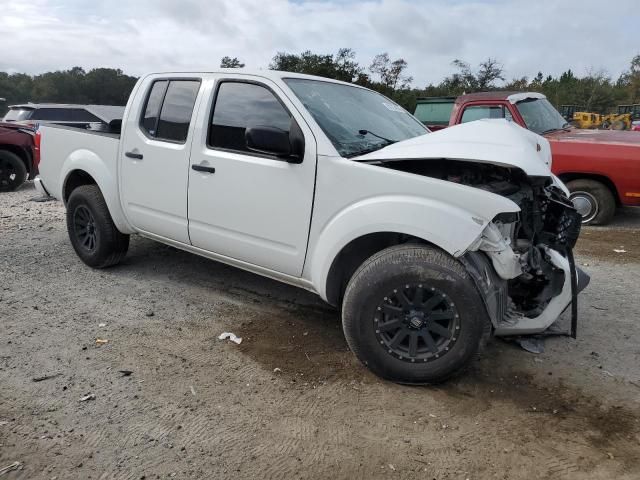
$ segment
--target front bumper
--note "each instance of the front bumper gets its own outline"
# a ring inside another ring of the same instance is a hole
[[[548,329],[568,307],[572,307],[572,324],[571,333],[574,337],[577,327],[577,296],[590,283],[590,276],[580,268],[573,265],[573,261],[559,251],[549,248],[545,248],[554,265],[565,272],[562,290],[549,302],[541,313],[535,317],[528,317],[513,310],[508,297],[508,285],[506,280],[497,274],[489,257],[481,252],[469,252],[461,259],[474,281],[482,298],[494,328],[495,335],[505,336],[539,334]]]

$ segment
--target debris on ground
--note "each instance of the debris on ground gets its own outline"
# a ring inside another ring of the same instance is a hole
[[[11,471],[19,469],[22,467],[22,463],[21,463],[17,461],[4,467],[0,468],[0,476],[5,474]]]
[[[148,317],[153,317],[155,315],[153,311],[149,310],[150,311],[147,311],[145,315]]]
[[[274,374],[275,373],[281,372],[283,371],[279,368],[277,367],[273,369]]]
[[[79,401],[81,402],[85,402],[91,400],[95,400],[96,397],[95,394],[91,393],[82,397]]]
[[[591,307],[597,310],[606,311],[610,310],[608,308],[600,307],[593,305],[591,305]]]
[[[99,322],[98,327],[103,328],[101,327],[106,327],[106,323],[100,323]]]
[[[196,396],[196,392],[193,386],[190,386],[190,390],[193,396]]]
[[[32,378],[32,381],[35,382],[39,382],[55,378],[61,375],[61,373],[56,373],[54,374],[46,375]]]
[[[622,248],[618,249],[614,249],[612,250],[616,253],[628,253]]]
[[[95,343],[97,346],[101,345],[106,344],[108,343],[108,339],[103,339],[97,338],[95,342]]]
[[[523,349],[531,353],[538,354],[544,353],[545,349],[544,339],[540,337],[521,337],[515,340]]]
[[[123,377],[127,377],[132,375],[133,371],[131,370],[118,370],[118,372],[122,374]]]
[[[47,195],[42,195],[44,196],[36,196],[29,198],[29,201],[34,202],[40,203],[52,201],[55,201],[55,198]]]
[[[228,332],[223,332],[223,333],[219,335],[218,340],[223,340],[227,339],[237,344],[239,344],[243,341],[241,337],[237,337],[234,333]]]

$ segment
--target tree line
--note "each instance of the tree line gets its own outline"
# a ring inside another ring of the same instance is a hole
[[[614,80],[603,71],[590,71],[579,77],[570,69],[556,77],[538,72],[534,78],[523,77],[507,80],[503,65],[494,58],[489,58],[475,67],[462,60],[456,59],[451,63],[451,73],[439,82],[420,87],[413,86],[413,79],[408,73],[408,62],[402,58],[391,58],[387,52],[376,55],[369,65],[363,66],[356,59],[356,52],[349,48],[341,48],[335,53],[320,54],[309,51],[299,53],[277,52],[267,68],[321,76],[365,86],[388,96],[408,110],[413,112],[417,98],[428,96],[449,96],[498,89],[542,92],[557,107],[564,105],[577,105],[586,111],[605,113],[614,109],[616,105],[640,103],[640,54],[631,60],[628,70]],[[13,103],[39,102],[125,105],[137,78],[126,74],[121,69],[99,68],[86,71],[79,66],[69,70],[50,72],[37,75],[0,72],[0,97],[6,100],[0,104],[0,115]],[[224,56],[219,65],[226,68],[242,68],[245,64],[236,57]]]

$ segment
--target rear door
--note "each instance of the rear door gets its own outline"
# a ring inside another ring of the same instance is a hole
[[[120,152],[120,182],[123,207],[130,222],[136,229],[187,244],[189,240],[187,221],[187,188],[191,139],[193,134],[192,118],[201,83],[200,78],[153,78],[141,86],[143,101],[137,103],[129,113],[124,126]]]
[[[290,275],[300,276],[303,267],[309,231],[315,180],[316,156],[316,143],[310,128],[276,83],[263,78],[244,76],[243,80],[231,78],[218,79],[197,122],[205,127],[193,145],[188,195],[190,236],[193,245],[214,253]],[[249,151],[246,145],[245,132],[248,127],[265,126],[288,131],[296,125],[302,130],[305,140],[305,152],[301,163],[295,164],[276,156]]]

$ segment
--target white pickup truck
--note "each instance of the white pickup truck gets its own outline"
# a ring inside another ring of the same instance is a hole
[[[545,332],[570,304],[576,321],[576,294],[588,283],[588,276],[575,268],[571,251],[579,233],[581,220],[567,197],[567,189],[550,173],[551,155],[547,140],[505,120],[482,120],[432,133],[396,103],[366,88],[327,79],[275,71],[220,70],[215,72],[150,74],[140,79],[129,98],[119,135],[49,126],[40,129],[42,157],[36,187],[66,203],[69,239],[80,259],[98,269],[118,263],[126,253],[131,233],[310,290],[341,310],[345,336],[353,352],[377,375],[403,383],[429,383],[443,380],[467,364],[487,334],[515,335]]]

